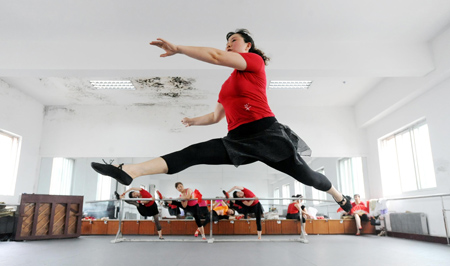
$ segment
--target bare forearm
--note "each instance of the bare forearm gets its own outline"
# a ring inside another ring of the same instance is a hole
[[[218,121],[215,117],[214,112],[211,112],[211,113],[201,116],[193,118],[191,118],[192,123],[190,124],[193,125],[198,125],[196,126],[203,125],[209,125],[217,123]]]
[[[225,54],[226,52],[225,51],[214,48],[208,47],[204,47],[188,46],[178,45],[177,48],[177,52],[198,60],[213,64],[219,65],[223,64],[222,62]]]

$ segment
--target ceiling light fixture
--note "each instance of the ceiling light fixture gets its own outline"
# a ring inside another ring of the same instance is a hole
[[[92,86],[97,89],[119,89],[130,90],[134,90],[136,89],[130,80],[101,80],[99,81],[90,81]]]
[[[312,81],[270,81],[269,85],[269,89],[308,89],[309,87],[312,83]]]

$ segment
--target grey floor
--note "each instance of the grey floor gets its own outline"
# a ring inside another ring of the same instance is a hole
[[[23,265],[31,266],[38,265],[87,265],[91,266],[100,265],[186,265],[193,266],[208,265],[221,266],[246,265],[244,266],[261,265],[287,266],[292,265],[336,265],[340,266],[351,265],[450,265],[450,246],[446,245],[388,237],[341,235],[309,235],[307,244],[290,241],[266,241],[270,239],[277,240],[298,239],[298,236],[269,236],[265,235],[262,242],[253,241],[256,236],[214,236],[215,242],[211,243],[197,239],[193,243],[194,237],[167,236],[165,241],[111,243],[115,236],[85,236],[73,239],[31,241],[21,242],[0,242],[0,265],[10,266]],[[233,242],[219,242],[219,240],[252,240],[252,242],[237,241]],[[148,236],[141,240],[156,240],[156,236]],[[129,239],[136,238],[140,236],[125,236]],[[181,242],[174,242],[169,240],[189,240]]]

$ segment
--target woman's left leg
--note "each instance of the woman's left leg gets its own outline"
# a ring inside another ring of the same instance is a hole
[[[356,225],[357,233],[355,234],[359,235],[360,234],[361,226],[361,220],[359,215],[355,213],[354,216]]]
[[[159,236],[159,240],[160,238],[161,240],[165,238],[162,237],[162,232],[160,222],[159,224],[159,219],[158,215],[154,215],[153,218],[154,218],[155,226],[157,230]]]

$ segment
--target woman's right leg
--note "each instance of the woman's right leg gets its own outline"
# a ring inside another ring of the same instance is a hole
[[[348,209],[345,211],[350,211],[351,205],[347,204],[348,199],[344,197],[342,193],[335,189],[335,188],[326,176],[315,171],[310,168],[304,160],[300,157],[301,164],[297,164],[294,156],[292,156],[280,162],[264,162],[269,166],[275,169],[287,174],[291,176],[298,181],[306,185],[311,186],[321,191],[324,191],[331,195],[337,202],[343,201]]]
[[[227,164],[232,164],[224,145],[223,144],[222,139],[213,139],[208,141],[191,145],[179,151],[168,154],[142,163],[123,165],[121,169],[133,178],[133,179],[143,175],[164,174],[172,174],[177,173],[189,167],[200,164],[214,165]]]

